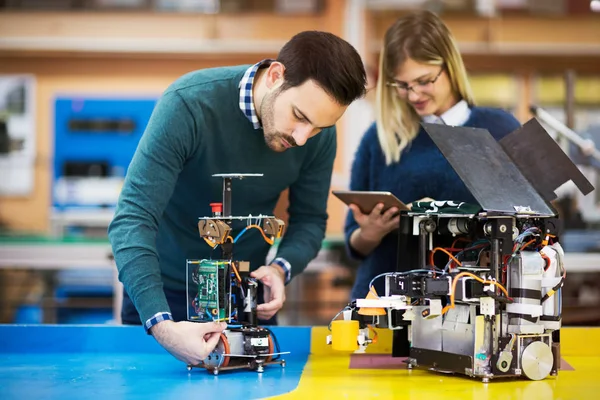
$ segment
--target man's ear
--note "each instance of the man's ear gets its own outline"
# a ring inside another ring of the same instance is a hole
[[[285,68],[283,64],[279,62],[275,61],[269,65],[266,75],[266,84],[269,89],[271,89],[280,85],[283,83],[284,77]]]

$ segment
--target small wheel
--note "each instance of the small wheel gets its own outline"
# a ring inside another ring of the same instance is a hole
[[[286,362],[287,361],[283,360],[281,362],[281,367],[284,368],[286,367]]]
[[[541,380],[546,378],[551,372],[553,368],[553,356],[551,348],[545,343],[541,341],[535,341],[526,346],[521,355],[521,364],[523,372],[528,379],[533,380]]]
[[[219,370],[220,369],[216,368],[214,369],[213,370],[213,375],[217,376],[219,374]]]
[[[490,381],[488,377],[484,377],[483,379],[482,377],[482,383],[489,383],[489,381]]]
[[[192,370],[192,365],[187,365],[187,370],[190,371]]]

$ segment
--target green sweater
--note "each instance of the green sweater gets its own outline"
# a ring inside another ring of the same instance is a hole
[[[292,277],[298,275],[318,253],[325,233],[327,217],[326,207],[336,149],[336,130],[330,128],[309,139],[305,145],[279,153],[268,148],[265,142],[263,130],[254,128],[239,106],[239,83],[249,65],[195,71],[181,77],[170,86],[158,101],[129,167],[113,220],[108,231],[120,279],[136,307],[143,322],[159,312],[171,311],[161,288],[185,291],[186,273],[186,259],[218,258],[221,252],[215,251],[198,235],[198,217],[213,215],[209,203],[222,201],[222,179],[210,176],[219,173],[261,173],[265,176],[233,180],[232,215],[272,214],[282,191],[289,187],[289,220],[285,235],[278,247],[277,257],[285,258],[292,266]],[[234,259],[249,261],[253,270],[265,264],[269,247],[258,230],[248,230],[234,246]],[[247,222],[237,221],[233,224],[233,238]]]

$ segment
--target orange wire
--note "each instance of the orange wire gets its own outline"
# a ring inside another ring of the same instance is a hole
[[[541,251],[539,253],[544,260],[546,261],[546,265],[544,269],[546,272],[550,266],[551,262],[550,258],[545,254]]]
[[[274,242],[274,241],[267,237],[264,232],[262,228],[258,225],[253,224],[247,226],[246,229],[253,228],[254,228],[258,229],[261,233],[264,239],[268,244],[272,245]]]
[[[433,249],[430,254],[430,263],[433,267],[434,264],[433,261],[434,253],[437,251],[441,251],[447,254],[450,258],[456,262],[458,266],[462,266],[462,263],[448,251],[446,249],[439,247],[437,247]]]
[[[368,325],[369,330],[373,332],[373,338],[371,339],[373,344],[376,344],[378,340],[378,335],[376,331],[372,326],[373,325]]]
[[[236,268],[234,263],[232,261],[231,265],[235,275],[236,275],[237,278],[239,282],[242,282],[242,280],[237,270],[237,268]]]
[[[527,242],[522,246],[520,250],[522,250],[526,248],[528,246],[536,241],[535,239],[533,240],[531,240]]]
[[[455,248],[456,243],[460,241],[466,241],[466,242],[470,241],[469,239],[462,237],[458,237],[458,238],[454,240],[451,246],[451,248]]]
[[[485,280],[471,273],[467,272],[462,272],[454,277],[452,285],[451,300],[451,304],[446,306],[442,310],[442,315],[446,313],[450,309],[455,308],[455,293],[456,287],[458,280],[461,276],[469,276],[478,281],[484,284],[494,284],[498,286],[506,296],[509,299],[509,295],[507,291],[500,283],[491,281]]]

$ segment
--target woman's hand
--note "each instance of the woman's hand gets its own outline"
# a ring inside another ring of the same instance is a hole
[[[392,207],[383,213],[383,204],[379,204],[368,214],[364,214],[360,211],[359,207],[353,204],[350,208],[356,221],[359,225],[361,229],[361,233],[363,238],[370,241],[375,241],[379,242],[386,234],[399,227],[399,222],[398,207]]]
[[[358,206],[352,204],[350,207],[354,217],[360,228],[354,231],[350,239],[350,245],[359,253],[366,256],[375,249],[386,235],[399,227],[399,221],[400,217],[398,208],[393,207],[382,213],[383,209],[383,204],[378,204],[368,215],[361,212]]]

